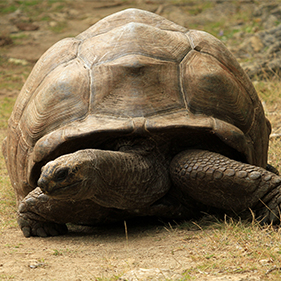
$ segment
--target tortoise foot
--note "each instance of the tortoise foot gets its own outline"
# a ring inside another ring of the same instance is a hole
[[[263,224],[277,224],[281,222],[281,186],[279,186],[279,187],[275,189],[260,200],[257,213],[257,217],[259,221]]]
[[[18,223],[25,237],[36,236],[41,237],[56,236],[66,234],[68,231],[67,226],[64,224],[59,224],[51,222],[45,222],[39,221],[33,218],[35,214],[29,213],[23,213],[25,214],[20,213],[18,219]]]
[[[48,202],[48,196],[44,195],[40,189],[41,188],[37,188],[27,195],[20,204],[18,210],[18,217],[17,221],[25,237],[36,236],[43,237],[52,236],[56,236],[66,234],[68,231],[66,224],[62,224],[50,221],[48,219],[44,218],[44,214],[40,214],[40,210],[42,205],[46,205]]]

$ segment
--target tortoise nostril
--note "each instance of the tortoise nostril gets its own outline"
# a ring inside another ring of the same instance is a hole
[[[48,187],[47,181],[42,178],[39,178],[38,183],[37,181],[37,186],[41,188],[40,189],[44,192],[48,191],[47,190],[47,185]]]

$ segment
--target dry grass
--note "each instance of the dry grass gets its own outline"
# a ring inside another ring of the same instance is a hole
[[[202,221],[195,222],[193,227],[186,229],[198,229],[198,234],[189,236],[187,231],[186,240],[192,241],[196,239],[198,240],[196,247],[189,253],[192,260],[196,262],[196,267],[189,269],[186,273],[187,276],[194,276],[203,274],[212,276],[215,275],[219,276],[223,274],[248,273],[257,273],[262,277],[270,278],[267,280],[280,280],[281,268],[281,229],[275,229],[271,226],[263,227],[253,219],[253,222],[246,222],[236,221],[231,218],[225,217],[225,221],[219,221],[213,217],[205,216]]]
[[[8,62],[7,58],[1,57],[0,55],[0,149],[0,210],[0,231],[8,227],[12,227],[16,226],[16,205],[14,192],[11,186],[10,182],[5,165],[4,158],[2,154],[2,143],[7,133],[7,125],[8,119],[12,111],[15,100],[17,94],[20,90],[28,75],[30,71],[32,66],[30,65],[25,66],[17,65]]]
[[[7,227],[14,226],[16,225],[15,218],[15,197],[13,189],[11,187],[10,181],[7,172],[3,155],[0,152],[0,230]],[[0,143],[2,148],[2,143],[4,138],[6,134],[6,130],[7,116],[10,114],[12,105],[14,103],[14,99],[10,99],[0,96]],[[10,106],[7,106],[7,102],[8,104]]]
[[[266,81],[255,81],[254,84],[263,104],[267,118],[269,119],[272,125],[272,133],[270,137],[269,154],[269,162],[278,169],[280,170],[280,164],[281,148],[280,144],[281,132],[281,80],[274,78],[276,79],[269,79]]]

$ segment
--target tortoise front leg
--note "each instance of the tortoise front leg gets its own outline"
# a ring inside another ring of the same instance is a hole
[[[57,210],[59,206],[59,202],[54,203],[52,199],[48,196],[42,193],[41,188],[37,188],[31,192],[19,203],[18,210],[18,217],[17,221],[25,237],[36,236],[42,237],[62,235],[67,233],[68,230],[65,224],[66,221],[60,222],[56,219],[52,218],[52,213],[57,215]]]
[[[123,219],[127,219],[137,214],[131,213],[121,210],[106,208],[102,207],[90,200],[73,201],[59,200],[53,198],[43,193],[41,189],[38,187],[32,191],[19,203],[18,210],[18,223],[25,237],[36,236],[42,237],[62,235],[67,233],[68,231],[66,223],[80,224],[85,225],[97,225],[107,223],[115,222]]]
[[[215,207],[220,209],[229,210],[239,213],[249,208],[254,209],[261,208],[257,213],[263,216],[263,222],[276,222],[280,220],[281,188],[281,177],[263,168],[235,161],[217,153],[201,150],[187,150],[175,156],[170,165],[170,174],[175,185],[184,193],[197,201],[209,206]]]

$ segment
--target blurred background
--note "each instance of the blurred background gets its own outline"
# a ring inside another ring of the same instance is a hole
[[[43,52],[60,39],[69,36],[75,36],[105,16],[127,8],[134,7],[154,12],[190,29],[199,29],[209,32],[224,42],[242,64],[251,78],[261,77],[266,78],[271,77],[280,72],[281,28],[281,1],[276,1],[241,0],[237,1],[225,0],[169,0],[165,1],[161,0],[72,0],[0,0],[0,50],[1,60],[6,59],[15,64],[33,63],[40,57]]]

